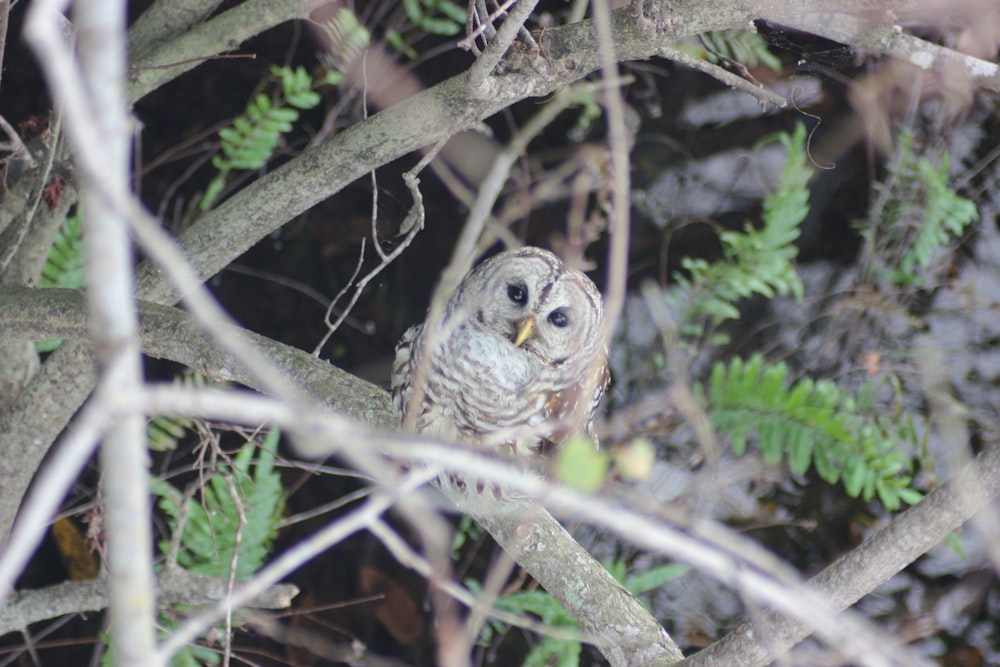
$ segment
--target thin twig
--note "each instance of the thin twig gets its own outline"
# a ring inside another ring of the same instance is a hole
[[[22,159],[33,169],[36,165],[35,160],[21,139],[17,132],[1,114],[0,117],[0,128],[6,133],[10,140],[10,144],[0,144],[0,150],[9,150]],[[3,48],[3,44],[2,39],[4,35],[0,33],[0,62],[2,62]],[[0,12],[5,16],[8,8],[3,5],[6,3],[0,2]]]
[[[790,102],[782,96],[759,84],[752,82],[708,61],[695,57],[679,49],[665,45],[659,49],[657,55],[678,62],[691,68],[705,73],[733,88],[749,94],[757,98],[765,108],[770,103],[778,108],[786,108]]]
[[[387,255],[383,255],[382,261],[359,281],[354,287],[353,295],[340,316],[333,324],[328,324],[328,331],[314,349],[313,354],[317,355],[330,336],[337,330],[354,307],[365,287],[402,253],[424,227],[424,211],[422,195],[419,188],[419,180],[417,176],[436,155],[445,142],[439,142],[432,150],[428,151],[418,164],[411,170],[403,174],[403,179],[411,193],[414,202],[406,218],[401,225],[401,230],[405,233],[405,237],[393,251]],[[331,304],[331,308],[341,296],[339,294]]]
[[[336,322],[330,322],[330,316],[339,300],[351,290],[364,264],[365,255],[366,239],[362,238],[357,262],[351,275],[341,289],[327,305],[324,320],[328,330],[314,348],[312,354],[317,357],[332,335],[346,319],[347,315],[357,298],[357,294],[347,307],[341,310]]]
[[[469,50],[478,57],[482,53],[476,44],[476,39],[481,35],[485,35],[487,44],[495,38],[496,32],[493,22],[505,13],[517,0],[506,0],[491,15],[486,8],[484,0],[472,0],[474,5],[469,12],[470,19],[467,25],[467,37],[455,44],[460,48]],[[473,30],[471,26],[471,20],[474,15],[480,26]]]

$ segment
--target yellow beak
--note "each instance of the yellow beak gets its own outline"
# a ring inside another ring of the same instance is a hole
[[[514,342],[515,346],[519,347],[527,340],[535,336],[536,328],[535,318],[530,316],[518,323],[518,331]]]

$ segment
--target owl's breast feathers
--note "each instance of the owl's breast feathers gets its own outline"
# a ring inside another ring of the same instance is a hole
[[[460,324],[466,331],[452,331],[445,341],[438,341],[427,369],[421,406],[408,406],[413,389],[410,385],[423,353],[423,332],[417,326],[406,333],[398,346],[393,371],[393,394],[404,425],[408,422],[402,415],[407,408],[419,410],[413,423],[417,431],[440,437],[490,445],[525,455],[533,454],[576,433],[585,431],[593,437],[592,421],[594,410],[607,384],[608,375],[605,355],[590,365],[581,382],[567,384],[564,374],[545,365],[534,352],[516,346],[506,337],[479,329],[472,322]],[[507,441],[504,431],[515,431]],[[584,391],[594,393],[580,400]]]

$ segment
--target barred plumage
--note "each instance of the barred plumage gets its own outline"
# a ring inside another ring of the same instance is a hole
[[[607,383],[607,355],[600,343],[604,310],[598,290],[584,274],[570,269],[554,254],[538,248],[528,247],[498,254],[469,273],[452,296],[433,337],[422,323],[409,329],[398,344],[392,371],[392,395],[402,423],[426,434],[520,456],[537,456],[574,433],[592,432],[593,416]],[[424,356],[428,354],[422,400],[412,406],[413,381]],[[460,480],[452,480],[458,488],[465,486]],[[408,421],[406,410],[415,412]],[[590,394],[581,401],[582,390]]]

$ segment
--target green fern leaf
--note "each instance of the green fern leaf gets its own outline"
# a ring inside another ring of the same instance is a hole
[[[698,296],[691,299],[685,317],[688,321],[706,317],[714,326],[740,316],[735,304],[740,300],[758,294],[767,298],[790,294],[801,300],[805,290],[794,266],[797,250],[794,244],[800,234],[800,225],[808,213],[808,184],[811,172],[807,165],[804,125],[799,124],[791,136],[781,134],[770,137],[766,141],[779,141],[787,147],[788,155],[779,186],[763,201],[762,226],[758,230],[748,223],[740,230],[720,233],[724,260],[711,264],[701,259],[681,258],[682,272],[673,276],[680,288]]]
[[[178,563],[195,573],[219,577],[228,576],[240,523],[241,508],[246,521],[242,529],[235,575],[241,580],[252,576],[264,563],[270,552],[284,505],[284,492],[280,477],[273,469],[279,433],[273,429],[259,446],[249,441],[233,459],[232,466],[223,469],[202,488],[200,501],[189,501],[186,508],[187,519],[181,540],[183,549],[178,553]],[[153,492],[160,497],[159,507],[172,519],[170,525],[175,528],[181,513],[182,493],[164,481],[153,484]],[[222,475],[228,475],[228,483]]]
[[[857,402],[829,380],[815,381],[805,377],[789,388],[785,363],[765,364],[762,356],[756,355],[747,361],[735,357],[727,365],[720,363],[713,366],[708,395],[700,387],[697,392],[706,401],[710,419],[719,433],[728,437],[735,454],[744,455],[750,438],[754,437],[763,460],[771,464],[786,460],[793,473],[803,475],[813,464],[822,479],[830,484],[842,482],[848,495],[871,501],[877,494],[889,509],[895,509],[906,499],[918,498],[919,494],[909,489],[911,462],[900,450],[898,443],[907,431],[905,426],[895,429],[857,410]]]

